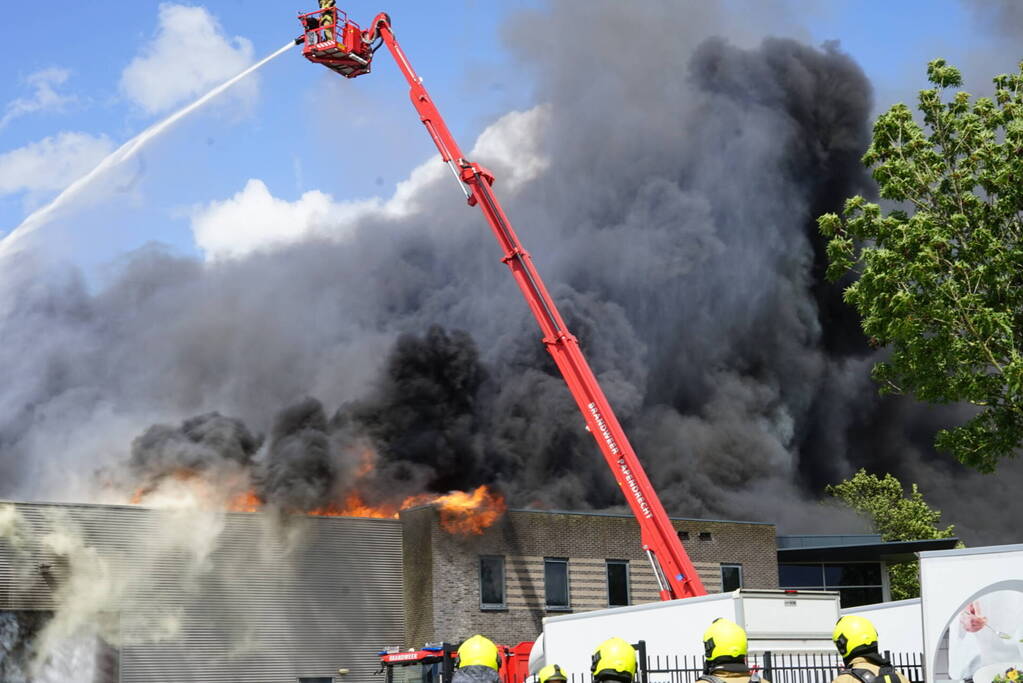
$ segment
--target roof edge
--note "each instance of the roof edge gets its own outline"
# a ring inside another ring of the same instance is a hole
[[[577,515],[627,518],[634,519],[634,514],[628,513],[551,509],[521,508],[509,508],[507,512],[519,512],[545,514]],[[669,516],[669,520],[676,521],[703,522],[708,523],[722,523],[769,526],[776,527],[775,523],[742,520],[716,519]]]
[[[84,509],[89,508],[115,509],[142,513],[167,511],[173,508],[162,508],[133,504],[118,504],[74,502],[34,501],[25,501],[0,498],[0,506],[5,505],[40,507],[55,507]],[[396,524],[401,523],[399,519],[383,517],[364,517],[348,515],[323,515],[307,513],[301,513],[300,517],[318,519],[339,519],[370,520]],[[258,514],[258,512],[220,510],[224,515],[251,515]]]

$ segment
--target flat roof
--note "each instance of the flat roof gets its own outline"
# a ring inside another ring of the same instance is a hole
[[[785,548],[779,547],[777,554],[779,563],[831,562],[870,561],[883,560],[893,562],[898,562],[914,560],[918,552],[944,550],[954,548],[960,539],[952,538],[886,542],[871,542],[853,545],[843,544]]]
[[[629,513],[549,509],[519,508],[509,508],[508,512],[521,512],[547,514],[576,515],[611,517],[627,518],[634,519],[634,515]],[[679,521],[713,523],[722,523],[752,525],[775,526],[774,523],[724,519],[676,517],[678,516],[668,516],[673,521]]]
[[[171,510],[175,508],[161,508],[136,504],[108,503],[58,502],[36,501],[24,501],[5,499],[0,499],[0,505],[7,505],[41,507],[58,507],[87,509],[91,508],[114,509],[141,512],[161,512]],[[400,519],[388,517],[375,517],[344,515],[328,515],[305,513],[301,513],[301,516],[318,519],[347,519],[370,520],[394,524],[400,523]],[[260,512],[220,510],[211,509],[209,510],[229,515],[252,515]]]
[[[89,508],[110,508],[132,510],[156,510],[163,509],[143,505],[116,503],[90,503],[68,502],[23,501],[0,499],[0,504],[6,504],[39,506]],[[575,515],[626,518],[634,519],[634,515],[629,513],[549,509],[519,508],[508,508],[508,512],[516,512],[559,515]],[[675,521],[773,526],[774,523],[737,520],[681,517],[671,516],[670,520]],[[343,516],[358,519],[380,519],[384,521],[397,521],[390,518],[381,518],[350,516]],[[412,510],[428,507],[433,507],[437,503],[427,503],[422,505],[406,508]],[[343,517],[340,515],[314,515],[304,512],[305,516],[316,517]],[[225,514],[254,514],[249,512],[228,512]]]
[[[778,549],[785,549],[801,547],[819,547],[861,545],[868,543],[878,543],[882,542],[881,534],[779,534],[777,538]]]

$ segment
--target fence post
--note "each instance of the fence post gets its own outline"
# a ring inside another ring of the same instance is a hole
[[[775,683],[773,675],[772,664],[772,653],[766,650],[763,654],[762,664],[763,663],[762,669],[763,669],[762,677],[765,678],[772,683]]]
[[[645,640],[639,640],[635,647],[637,651],[639,668],[639,679],[640,683],[648,683],[648,664]]]

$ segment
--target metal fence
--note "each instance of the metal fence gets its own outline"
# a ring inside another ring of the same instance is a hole
[[[750,655],[747,662],[763,677],[773,683],[831,683],[844,667],[838,654],[813,654],[764,652]],[[637,683],[693,683],[704,673],[704,657],[679,655],[660,656],[647,654],[644,640],[636,644],[639,664]],[[922,653],[899,653],[885,652],[884,654],[898,671],[902,672],[912,683],[924,683],[923,658]],[[570,683],[591,683],[591,676],[587,673],[571,672]]]
[[[769,652],[751,654],[747,660],[749,665],[772,683],[832,683],[844,666],[837,654],[774,653]],[[640,662],[639,683],[694,683],[704,671],[704,658],[700,656],[647,656],[645,645],[641,640],[637,647]],[[922,653],[898,653],[884,652],[887,659],[913,683],[924,683]]]

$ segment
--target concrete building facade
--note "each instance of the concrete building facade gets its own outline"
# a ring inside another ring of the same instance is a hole
[[[130,506],[0,503],[0,658],[19,644],[2,642],[12,629],[35,638],[49,625],[93,624],[97,629],[67,645],[80,681],[84,661],[92,662],[94,683],[235,681],[239,683],[352,683],[376,680],[377,652],[387,646],[409,647],[442,640],[456,642],[479,631],[507,645],[537,638],[545,616],[658,600],[657,584],[641,545],[638,525],[630,515],[512,510],[480,535],[457,535],[444,530],[437,507],[403,510],[399,520],[340,517],[277,518],[261,514],[158,511]],[[773,524],[679,519],[673,521],[709,592],[736,587],[773,588],[779,585]]]
[[[383,644],[403,642],[402,526],[398,520],[306,516],[282,521],[270,515],[153,510],[127,506],[0,503],[0,621],[10,629],[27,628],[37,638],[48,623],[60,639],[48,679],[98,683],[331,683],[341,667],[351,670],[345,682],[372,681],[379,666],[376,654]],[[25,643],[0,643],[0,677],[5,683],[26,680],[2,650],[17,647],[25,654]]]

